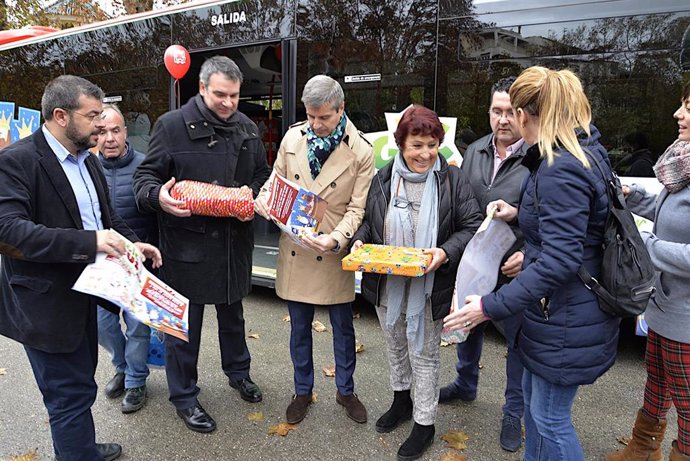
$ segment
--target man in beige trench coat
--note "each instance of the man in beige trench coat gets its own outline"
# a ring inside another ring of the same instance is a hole
[[[318,237],[305,239],[306,248],[296,245],[285,234],[280,237],[276,287],[277,295],[287,300],[291,323],[290,351],[294,369],[295,394],[286,411],[287,422],[292,424],[302,421],[312,400],[314,377],[311,328],[315,305],[328,307],[332,326],[336,371],[336,401],[345,408],[347,415],[359,424],[367,421],[366,409],[354,392],[355,350],[355,337],[352,314],[352,302],[354,298],[354,273],[342,271],[340,262],[346,251],[350,239],[361,224],[369,188],[374,172],[374,156],[372,146],[365,140],[345,114],[343,90],[337,81],[325,75],[318,75],[309,80],[305,86],[302,97],[308,120],[291,126],[283,139],[274,166],[275,172],[322,197],[328,204]],[[256,212],[267,218],[267,183],[256,200]]]

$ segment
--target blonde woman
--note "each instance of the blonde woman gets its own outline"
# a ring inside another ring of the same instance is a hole
[[[511,87],[510,96],[521,136],[531,145],[522,163],[531,171],[517,209],[500,200],[487,205],[497,209],[496,218],[509,222],[517,219],[525,237],[525,255],[522,272],[510,283],[486,297],[468,296],[463,310],[445,317],[445,326],[455,329],[469,329],[488,319],[499,320],[523,311],[522,329],[517,340],[524,368],[523,387],[525,406],[525,460],[584,460],[584,455],[572,423],[571,410],[579,385],[592,383],[612,366],[615,360],[619,321],[600,310],[596,295],[587,289],[577,276],[578,267],[583,266],[597,278],[602,257],[601,242],[608,206],[604,179],[593,161],[597,161],[608,175],[611,170],[606,151],[599,142],[599,133],[591,123],[591,109],[578,78],[570,70],[555,71],[541,67],[525,69]]]

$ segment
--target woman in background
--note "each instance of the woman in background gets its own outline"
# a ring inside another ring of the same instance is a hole
[[[679,126],[678,138],[659,159],[654,168],[655,174],[664,187],[658,196],[648,193],[638,185],[623,188],[628,206],[634,213],[654,221],[653,232],[642,232],[642,236],[657,271],[656,293],[645,313],[648,329],[646,356],[647,377],[643,407],[638,411],[631,442],[624,449],[609,455],[605,461],[659,461],[663,459],[661,445],[666,427],[666,417],[672,403],[676,406],[678,427],[677,439],[672,442],[671,461],[690,460],[690,229],[688,225],[690,214],[690,105],[690,82],[682,92],[681,106],[674,114]]]

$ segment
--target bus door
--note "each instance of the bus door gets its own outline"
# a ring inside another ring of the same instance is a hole
[[[241,46],[192,52],[190,69],[185,77],[180,80],[180,103],[183,104],[198,93],[198,77],[201,66],[207,58],[218,55],[227,56],[237,64],[243,75],[243,79],[238,110],[246,115],[256,123],[265,147],[269,164],[273,165],[283,135],[289,125],[294,123],[295,113],[295,71],[295,44],[293,39],[274,42],[266,42]],[[255,230],[255,246],[253,258],[253,283],[259,285],[273,287],[275,280],[275,270],[277,262],[279,230],[274,224],[256,215],[254,224]],[[176,107],[175,95],[171,91],[171,107]]]

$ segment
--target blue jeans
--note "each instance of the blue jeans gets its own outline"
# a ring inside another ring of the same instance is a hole
[[[290,316],[291,333],[290,340],[290,351],[294,369],[294,376],[295,394],[304,395],[311,393],[314,385],[314,372],[312,342],[312,323],[314,316],[314,305],[298,302],[288,301],[288,309]],[[353,376],[356,364],[355,339],[351,303],[346,303],[327,306],[333,331],[333,342],[336,370],[335,380],[337,388],[341,395],[351,395],[354,390],[354,383]]]
[[[517,350],[515,346],[515,339],[521,323],[522,313],[506,318],[503,322],[507,344],[506,375],[505,402],[502,408],[503,414],[519,418],[523,416],[524,410],[523,406],[522,379],[523,367]],[[489,322],[484,322],[472,330],[466,341],[457,344],[456,349],[458,360],[456,366],[457,376],[453,384],[459,393],[469,396],[476,396],[479,376],[479,366],[485,331]]]
[[[141,323],[123,309],[122,313],[126,326],[126,332],[123,334],[120,324],[120,317],[98,306],[98,341],[111,355],[112,363],[117,373],[125,373],[125,387],[129,389],[144,386],[149,373],[147,360],[150,336],[150,330],[148,326]]]
[[[525,403],[525,461],[583,461],[585,458],[572,422],[571,413],[572,406],[579,386],[562,386],[551,383],[525,369],[523,373],[523,388]]]

